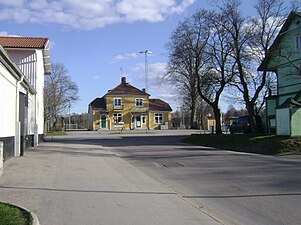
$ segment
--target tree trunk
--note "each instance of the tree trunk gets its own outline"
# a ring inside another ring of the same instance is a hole
[[[219,108],[217,108],[219,107],[215,105],[213,108],[215,118],[216,126],[216,134],[222,134],[221,123],[221,113]]]
[[[251,132],[254,133],[258,132],[256,119],[255,118],[254,108],[252,103],[251,102],[247,102],[246,105],[247,110],[250,117],[250,120]]]
[[[192,103],[191,110],[190,121],[190,125],[191,129],[195,129],[196,127],[195,121],[197,120],[195,120],[196,108],[195,103]]]

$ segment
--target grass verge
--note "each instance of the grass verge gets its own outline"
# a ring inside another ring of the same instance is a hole
[[[0,201],[0,225],[32,225],[32,218],[30,214],[26,211],[20,208],[6,203],[1,203]]]
[[[192,144],[205,146],[235,151],[252,153],[273,155],[281,153],[285,153],[292,152],[299,154],[301,153],[301,137],[296,137],[292,138],[283,136],[267,135],[255,135],[251,134],[245,135],[223,135],[201,134],[194,134],[189,137],[184,139],[183,142]]]
[[[67,133],[62,131],[54,131],[52,132],[47,132],[46,136],[62,136],[67,135]]]

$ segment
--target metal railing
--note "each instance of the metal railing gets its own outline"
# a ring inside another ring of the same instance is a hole
[[[65,124],[65,129],[66,131],[77,130],[83,130],[81,131],[85,130],[89,130],[87,128],[82,126],[78,124]]]
[[[122,110],[123,109],[123,105],[113,105],[113,109],[116,110]]]

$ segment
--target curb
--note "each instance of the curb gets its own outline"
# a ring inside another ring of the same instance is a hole
[[[40,225],[38,218],[36,214],[30,211],[29,212],[31,215],[33,219],[33,221],[32,225]]]
[[[31,211],[26,208],[22,207],[22,206],[6,202],[4,202],[0,201],[3,203],[7,204],[20,208],[20,209],[25,211],[29,213],[31,215],[33,222],[32,220],[32,225],[40,225],[37,215]]]

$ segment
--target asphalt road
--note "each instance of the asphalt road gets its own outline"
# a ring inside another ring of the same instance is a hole
[[[184,144],[180,142],[181,138],[188,135],[190,131],[170,131],[150,132],[146,133],[142,131],[119,134],[108,132],[74,132],[65,137],[55,137],[38,148],[26,151],[24,157],[12,158],[5,163],[5,172],[0,181],[0,201],[6,201],[29,208],[38,215],[41,224],[87,224],[122,225],[187,224],[263,225],[296,225],[301,223],[301,156],[265,156],[240,153]]]
[[[11,158],[4,163],[4,173],[0,180],[0,201],[24,207],[35,213],[42,225],[147,225],[216,225],[220,223],[186,200],[151,177],[118,156],[108,148],[101,145],[116,145],[121,138],[115,135],[109,135],[103,136],[97,133],[86,132],[88,133],[73,133],[69,136],[52,138],[37,148],[26,150],[23,157]]]
[[[184,137],[184,134],[171,133],[166,132],[161,134],[123,134],[105,135],[95,138],[88,136],[82,136],[81,139],[71,138],[70,140],[100,145],[113,152],[133,165],[154,178],[187,201],[204,211],[223,224],[268,225],[295,225],[301,223],[301,156],[290,157],[268,156],[240,153],[209,148],[193,146],[180,143],[180,139]]]

